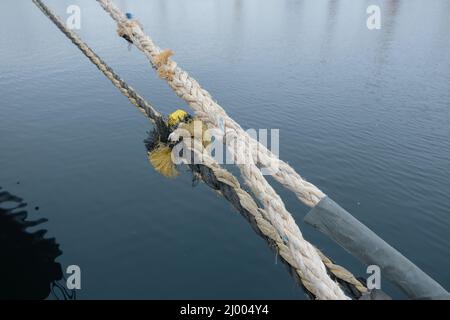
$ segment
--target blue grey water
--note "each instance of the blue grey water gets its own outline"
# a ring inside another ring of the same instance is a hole
[[[174,59],[206,88],[231,116],[245,128],[280,128],[280,155],[284,160],[448,289],[450,279],[450,1],[382,1],[206,0],[115,1],[126,11],[133,12],[159,46],[176,51]],[[265,243],[227,202],[204,185],[192,186],[190,172],[183,169],[181,175],[173,180],[162,177],[148,163],[143,140],[151,125],[30,1],[2,0],[0,4],[0,186],[28,201],[30,218],[47,218],[48,236],[55,237],[63,252],[58,260],[64,268],[75,263],[82,269],[82,287],[77,298],[250,298],[303,299],[305,295]],[[147,60],[135,47],[128,51],[126,42],[116,36],[114,23],[95,1],[47,0],[47,4],[65,19],[67,6],[73,4],[81,6],[81,37],[118,73],[165,114],[179,108],[189,109],[151,69]],[[330,240],[301,221],[308,210],[292,194],[270,179],[299,224],[306,238],[356,275],[365,276],[365,267]],[[366,9],[371,3],[381,7],[381,30],[368,30]],[[404,297],[382,277],[382,288],[395,297]]]

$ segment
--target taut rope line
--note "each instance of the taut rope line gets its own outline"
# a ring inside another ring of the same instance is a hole
[[[266,220],[267,213],[256,204],[251,196],[241,188],[238,181],[233,175],[223,168],[212,158],[202,150],[194,150],[196,144],[194,144],[194,149],[191,145],[187,146],[192,152],[202,152],[204,161],[201,165],[196,165],[192,166],[194,171],[201,175],[203,181],[212,188],[221,192],[224,197],[240,212],[252,222],[256,225],[258,233],[262,235],[271,243],[275,244],[279,254],[288,265],[293,269],[307,291],[314,295],[315,290],[314,285],[305,276],[302,270],[296,267],[296,264],[291,252],[279,233],[270,222]],[[72,31],[66,28],[63,22],[47,7],[39,0],[32,0],[42,11],[90,60],[130,101],[135,106],[156,124],[158,130],[166,131],[167,129],[163,116],[152,106],[139,95],[133,88],[129,86]],[[319,251],[318,252],[321,258],[329,271],[338,279],[353,286],[361,293],[368,291],[349,271],[335,264]]]
[[[152,121],[163,134],[161,135],[166,137],[168,133],[168,129],[163,116],[150,104],[131,87],[127,84],[97,55],[71,30],[67,28],[62,20],[58,17],[46,6],[39,0],[32,0],[37,7],[55,24],[62,33],[66,35],[103,74],[112,82],[115,87],[119,89],[122,94],[126,96],[133,105],[134,105]]]
[[[274,177],[284,185],[295,191],[300,200],[311,207],[317,204],[325,195],[317,188],[304,180],[289,166],[277,158],[266,148],[252,138],[233,120],[224,111],[200,85],[170,59],[171,52],[161,51],[143,31],[139,23],[128,19],[110,0],[97,0],[100,4],[118,24],[121,32],[125,31],[129,39],[146,55],[161,77],[165,79],[173,90],[189,104],[199,118],[213,127],[217,127],[221,119],[225,119],[226,143],[232,146],[228,150],[232,153],[237,163],[247,163],[238,166],[246,183],[263,204],[267,214],[266,216],[276,229],[289,248],[294,259],[296,268],[302,271],[304,279],[311,283],[312,293],[319,299],[349,299],[338,285],[330,278],[318,253],[314,247],[304,239],[292,216],[286,209],[282,200],[266,180],[257,166],[256,163],[273,169],[275,163],[279,165],[279,170]],[[246,155],[240,152],[233,152],[233,143],[237,140],[247,144],[246,150],[252,150],[252,161],[248,162]]]
[[[310,274],[305,274],[303,269],[298,268],[298,262],[289,243],[288,233],[280,232],[279,220],[274,220],[274,212],[259,208],[250,195],[242,190],[236,178],[217,164],[205,150],[203,144],[208,142],[202,138],[193,146],[187,145],[187,141],[163,142],[165,136],[176,128],[193,129],[191,119],[195,119],[182,110],[178,110],[170,115],[166,123],[161,115],[120,78],[73,33],[65,27],[57,17],[39,0],[32,0],[60,29],[113,83],[124,95],[156,124],[156,129],[145,141],[146,148],[154,155],[178,144],[184,144],[189,153],[205,153],[200,157],[204,163],[189,165],[195,175],[200,177],[210,187],[219,192],[250,221],[255,230],[277,248],[282,258],[300,278],[310,297],[317,291],[316,282],[311,282]],[[366,264],[380,265],[386,276],[391,280],[413,299],[449,299],[450,295],[445,289],[396,250],[386,243],[374,233],[328,197],[324,197],[308,214],[305,220],[330,237]],[[368,290],[345,269],[336,265],[319,251],[315,249],[330,273],[341,283],[351,290],[351,296],[359,297],[361,293],[365,293]],[[155,57],[155,66],[160,76],[165,79],[171,79],[174,73],[167,65],[173,64],[169,59],[173,52],[166,50]],[[133,44],[132,33],[128,27],[117,33]],[[371,291],[369,299],[389,298],[384,294],[378,295],[376,291]],[[250,163],[248,171],[254,170],[254,163]],[[158,150],[154,150],[154,142],[158,142]],[[246,181],[245,169],[240,168]],[[231,133],[240,139],[246,137]],[[128,21],[134,26],[138,21]],[[319,296],[315,298],[329,299]],[[131,20],[131,14],[126,15]],[[410,270],[405,275],[404,270]],[[159,169],[154,164],[155,170]]]
[[[201,120],[216,128],[223,119],[227,132],[231,130],[236,132],[241,138],[245,137],[249,138],[251,150],[256,164],[262,167],[271,168],[280,168],[274,175],[274,178],[284,186],[296,194],[299,199],[305,204],[310,207],[314,207],[325,195],[322,191],[312,184],[303,179],[298,173],[286,163],[274,155],[271,151],[248,135],[240,126],[240,125],[227,115],[225,111],[199,83],[177,65],[170,57],[174,53],[169,50],[162,51],[152,40],[149,36],[144,33],[140,24],[136,20],[130,21],[111,0],[97,0],[104,9],[116,21],[121,33],[126,32],[127,36],[147,57],[160,76],[165,79],[178,96],[185,100]]]
[[[203,158],[202,164],[196,165],[192,165],[186,160],[186,164],[191,166],[194,172],[198,172],[201,176],[203,181],[212,188],[220,191],[223,196],[242,214],[253,223],[255,223],[257,228],[258,233],[262,235],[270,242],[275,244],[278,250],[278,253],[284,260],[295,272],[308,292],[313,293],[315,290],[312,283],[306,279],[302,270],[296,267],[296,263],[293,257],[290,249],[282,238],[277,230],[266,218],[267,212],[259,207],[250,195],[240,187],[238,180],[230,173],[222,167],[201,147],[201,143],[184,143],[187,149]],[[314,248],[318,253],[329,272],[342,281],[354,287],[361,294],[367,292],[367,288],[350,273],[347,269],[335,264],[318,249]],[[236,197],[239,199],[237,202]]]

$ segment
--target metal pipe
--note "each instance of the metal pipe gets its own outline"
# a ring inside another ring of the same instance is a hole
[[[450,299],[450,294],[439,284],[394,248],[388,244],[367,227],[355,218],[349,213],[328,197],[324,197],[306,216],[304,221],[313,226],[336,242],[342,247],[364,263],[368,265],[376,265],[380,267],[382,277],[385,277],[400,288],[410,299]]]

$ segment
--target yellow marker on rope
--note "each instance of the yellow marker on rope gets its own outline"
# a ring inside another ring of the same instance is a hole
[[[181,109],[178,109],[169,115],[168,119],[168,123],[167,123],[169,127],[172,127],[177,125],[181,122],[185,120],[189,115],[187,112]]]

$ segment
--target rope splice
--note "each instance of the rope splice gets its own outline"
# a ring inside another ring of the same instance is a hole
[[[169,136],[166,142],[162,141],[159,131],[154,129],[144,141],[148,152],[148,157],[150,162],[156,171],[166,177],[173,178],[178,175],[172,152],[174,147],[183,140],[189,139],[192,142],[201,135],[202,144],[204,148],[209,144],[211,140],[208,134],[206,125],[200,120],[192,116],[182,109],[178,109],[168,116],[167,125],[169,129]],[[179,156],[188,156],[182,154]]]

